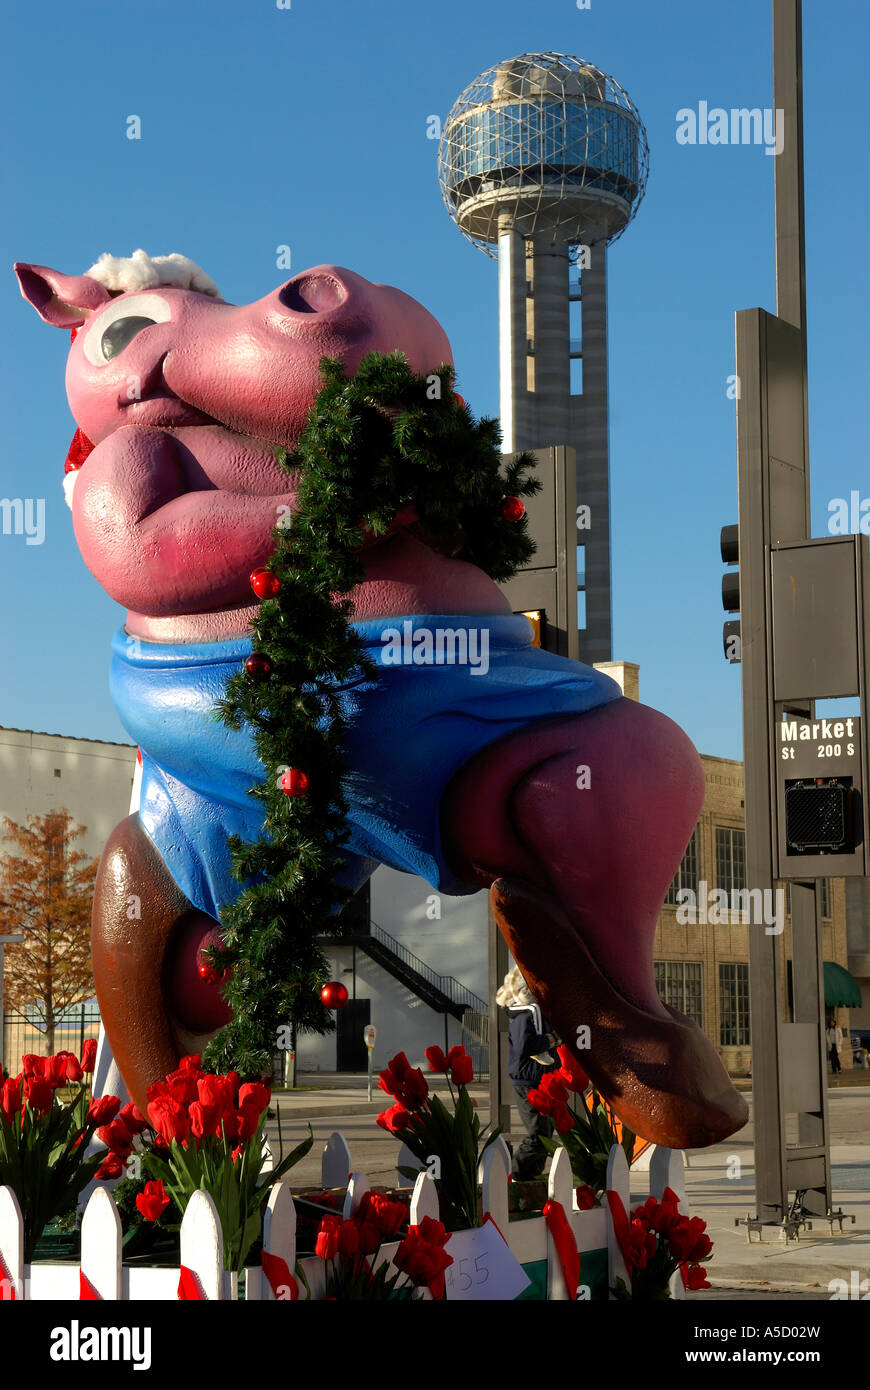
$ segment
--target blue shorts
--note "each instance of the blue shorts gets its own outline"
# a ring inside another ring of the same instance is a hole
[[[343,711],[349,723],[346,751],[351,770],[345,786],[349,807],[348,860],[373,861],[420,876],[448,896],[477,891],[454,877],[443,859],[439,826],[441,799],[450,780],[477,752],[504,736],[536,720],[579,714],[622,697],[615,681],[594,669],[533,647],[531,624],[522,615],[467,617],[429,615],[380,619],[353,625],[378,669],[378,679],[353,681],[341,688]],[[242,889],[229,872],[228,834],[256,839],[262,827],[260,807],[246,792],[265,777],[249,729],[236,733],[215,720],[211,711],[229,676],[251,652],[250,639],[178,646],[143,642],[121,631],[113,639],[112,695],[124,725],[142,751],[140,819],[179,887],[195,906],[215,917]]]

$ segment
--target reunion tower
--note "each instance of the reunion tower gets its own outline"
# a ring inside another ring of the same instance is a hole
[[[620,84],[594,66],[564,54],[523,54],[490,68],[464,90],[449,113],[439,146],[439,177],[446,207],[462,232],[486,254],[499,259],[500,409],[505,452],[570,444],[577,454],[578,505],[589,506],[588,529],[578,530],[578,582],[580,605],[580,657],[588,663],[611,660],[611,611],[607,325],[607,249],[632,220],[644,194],[649,166],[648,140],[639,113]]]

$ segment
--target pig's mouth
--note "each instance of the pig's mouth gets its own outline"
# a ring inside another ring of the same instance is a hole
[[[147,398],[122,403],[125,413],[125,423],[137,425],[168,428],[182,426],[209,425],[220,424],[215,418],[189,404],[167,388],[165,392],[150,394]]]

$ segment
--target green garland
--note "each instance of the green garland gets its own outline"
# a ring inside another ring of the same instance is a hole
[[[249,793],[263,806],[263,834],[251,843],[230,837],[232,873],[245,889],[220,913],[225,946],[208,954],[211,962],[226,974],[222,990],[234,1017],[207,1048],[204,1064],[213,1071],[235,1070],[249,1078],[270,1072],[279,1029],[292,1019],[296,1025],[324,1033],[332,1024],[318,997],[329,970],[317,934],[339,930],[336,913],[350,895],[336,883],[348,808],[342,786],[349,769],[343,753],[346,725],[338,690],[351,679],[378,674],[351,625],[351,592],[364,578],[361,549],[367,539],[385,537],[400,510],[413,506],[418,520],[412,529],[433,549],[476,565],[498,582],[509,578],[535,551],[524,521],[507,521],[500,510],[506,496],[528,496],[540,490],[531,453],[503,461],[497,420],[475,420],[453,391],[453,369],[447,365],[428,377],[414,374],[401,354],[370,353],[350,379],[339,362],[326,358],[320,363],[323,381],[294,455],[275,449],[276,459],[298,480],[295,507],[274,532],[274,550],[266,567],[281,583],[277,594],[262,601],[252,627],[254,652],[268,658],[268,675],[251,675],[244,664],[229,680],[215,715],[233,730],[251,727],[259,759],[270,775]],[[309,780],[305,795],[288,795],[280,786],[281,767],[303,770]]]

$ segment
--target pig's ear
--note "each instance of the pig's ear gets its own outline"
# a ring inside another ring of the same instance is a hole
[[[23,297],[30,302],[44,321],[54,326],[69,329],[80,327],[94,310],[100,309],[112,297],[102,284],[88,276],[71,277],[47,267],[16,262],[14,268]]]

